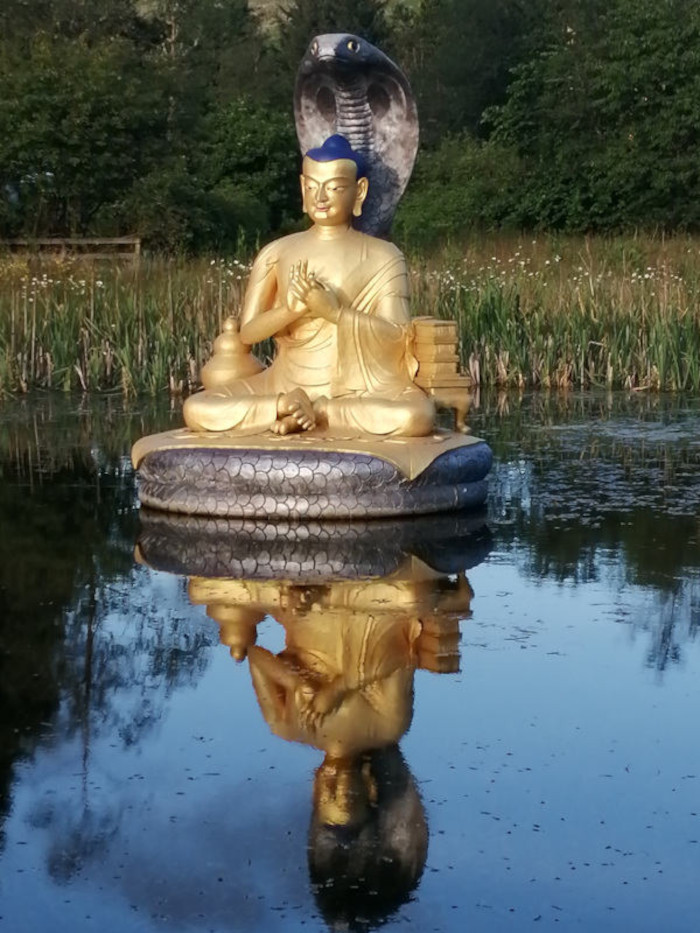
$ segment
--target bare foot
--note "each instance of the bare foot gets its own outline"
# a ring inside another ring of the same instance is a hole
[[[316,421],[313,406],[307,394],[300,387],[291,392],[282,394],[278,400],[277,409],[278,420],[272,426],[273,432],[281,435],[310,430],[315,426]]]
[[[290,433],[295,433],[301,431],[294,417],[290,415],[278,419],[271,427],[272,432],[282,436],[286,435]]]

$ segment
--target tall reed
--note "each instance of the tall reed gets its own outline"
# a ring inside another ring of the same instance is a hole
[[[249,268],[239,260],[145,260],[136,268],[114,264],[82,265],[75,261],[38,265],[14,258],[0,263],[0,390],[25,391],[32,387],[92,390],[118,389],[126,393],[170,391],[177,394],[196,385],[199,369],[211,353],[212,342],[227,315],[238,312]]]
[[[414,264],[413,280],[414,302],[423,312],[459,321],[461,362],[474,383],[509,386],[580,387],[604,386],[642,390],[700,390],[700,242],[689,238],[565,239],[545,238],[521,241],[496,240],[467,247],[461,255]]]
[[[700,390],[700,240],[689,238],[564,238],[542,236],[519,239],[492,237],[445,250],[435,257],[410,257],[414,313],[456,319],[459,323],[461,361],[475,385],[566,387],[624,387],[639,390]],[[224,318],[240,308],[249,266],[243,259],[146,259],[136,268],[111,264],[80,265],[77,261],[41,264],[16,257],[0,258],[0,392],[23,392],[32,387],[178,394],[193,389]]]

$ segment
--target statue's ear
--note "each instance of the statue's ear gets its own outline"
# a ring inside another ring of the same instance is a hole
[[[306,201],[306,188],[304,175],[299,175],[300,179],[302,199],[302,209],[304,213],[308,213]]]
[[[361,177],[357,183],[357,189],[354,206],[353,207],[353,216],[357,217],[361,216],[363,204],[366,198],[368,191],[368,179],[365,177]]]

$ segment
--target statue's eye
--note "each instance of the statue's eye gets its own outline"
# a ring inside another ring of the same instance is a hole
[[[310,50],[313,55],[317,55],[319,50],[319,46],[317,41],[315,39],[311,45]]]
[[[352,39],[347,42],[347,47],[351,52],[355,53],[359,52],[360,47],[360,43],[353,39]]]

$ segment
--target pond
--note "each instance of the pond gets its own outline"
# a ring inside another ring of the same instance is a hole
[[[470,412],[473,431],[491,442],[495,455],[487,513],[426,521],[309,529],[175,522],[139,513],[128,452],[135,437],[180,424],[178,406],[45,396],[2,402],[0,415],[0,929],[11,931],[246,931],[416,929],[422,931],[558,929],[694,932],[700,912],[700,637],[700,403],[696,398],[592,394],[482,396]]]

